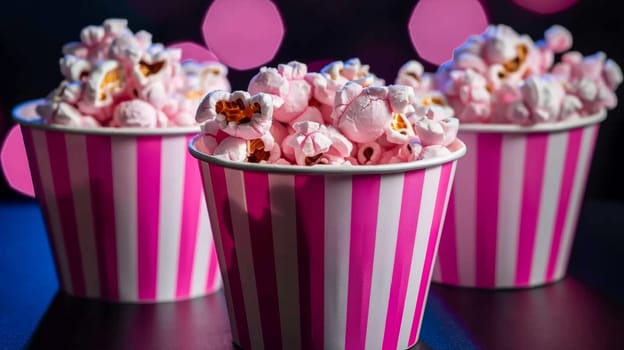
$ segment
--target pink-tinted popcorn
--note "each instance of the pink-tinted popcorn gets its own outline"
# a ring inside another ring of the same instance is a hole
[[[399,144],[403,144],[408,143],[415,138],[414,130],[410,121],[406,115],[400,113],[392,112],[392,119],[388,127],[385,132],[386,136],[386,140],[391,143]]]
[[[419,160],[435,158],[445,156],[451,153],[449,149],[448,148],[441,145],[431,145],[423,148],[418,158]]]
[[[58,101],[54,103],[38,105],[36,108],[38,114],[44,118],[47,122],[59,125],[81,127],[96,127],[100,125],[95,119],[90,116],[83,116],[76,108],[69,104],[62,101]]]
[[[106,19],[101,27],[92,25],[85,27],[80,33],[81,43],[76,45],[70,46],[65,49],[70,53],[79,55],[79,57],[88,59],[93,64],[103,59],[107,58],[111,44],[117,38],[128,32],[127,24],[127,20],[123,19]]]
[[[581,54],[574,52],[562,56],[562,62],[556,65],[553,69],[553,73],[564,82],[567,92],[578,97],[581,101],[584,107],[584,113],[589,114],[595,113],[605,108],[610,109],[614,108],[617,104],[617,98],[614,91],[622,81],[622,73],[620,68],[614,61],[606,59],[606,55],[601,52],[582,58]]]
[[[546,122],[551,122],[594,114],[602,110],[615,107],[617,100],[614,91],[622,81],[622,73],[618,65],[600,53],[586,57],[577,52],[564,52],[571,48],[573,41],[571,33],[566,29],[557,25],[551,27],[544,33],[544,39],[534,43],[527,35],[520,35],[506,25],[489,26],[483,34],[469,37],[467,41],[454,51],[452,60],[441,65],[435,75],[435,85],[446,97],[459,119],[465,122],[484,123],[513,123],[523,125]],[[555,54],[562,54],[560,63],[554,64]]]
[[[148,103],[141,100],[136,99],[120,103],[114,110],[113,123],[114,126],[123,127],[146,128],[153,128],[161,126],[166,126],[167,122],[166,115]]]
[[[183,69],[180,63],[182,52],[178,49],[169,49],[158,43],[153,43],[151,34],[144,31],[133,33],[127,27],[127,21],[122,19],[108,19],[100,26],[88,26],[82,30],[80,42],[66,44],[63,48],[63,56],[59,62],[64,79],[60,86],[45,101],[42,110],[47,112],[61,110],[68,116],[63,118],[46,118],[47,122],[74,126],[98,124],[105,127],[164,127],[196,125],[194,113],[202,98],[209,91],[216,89],[230,90],[226,77],[227,68],[219,63],[189,63],[188,68],[193,64],[195,69]],[[158,122],[152,123],[150,117],[132,118],[124,118],[126,110],[133,111],[132,115],[153,115],[152,110],[156,111]],[[85,123],[67,122],[80,117],[86,118]],[[128,101],[142,101],[135,103],[128,103]],[[162,121],[163,115],[167,120]]]
[[[351,142],[330,126],[328,127],[318,123],[305,121],[293,124],[294,133],[285,138],[283,147],[292,149],[294,156],[295,162],[300,165],[327,164],[337,164],[344,163],[344,158],[350,155],[353,146]]]
[[[396,84],[411,86],[416,93],[421,93],[428,92],[433,89],[433,79],[431,74],[425,72],[423,66],[419,61],[411,60],[404,64],[399,70],[398,75],[396,80]]]
[[[419,143],[413,142],[400,145],[397,145],[385,150],[381,156],[379,160],[379,164],[385,164],[406,162],[413,161],[419,159],[420,154],[423,148]]]
[[[123,34],[112,41],[110,49],[110,56],[113,58],[118,60],[129,68],[131,68],[141,60],[143,52],[147,51],[152,44],[152,35],[145,31],[140,31],[135,34],[128,32]]]
[[[177,66],[181,57],[181,50],[164,48],[161,44],[153,44],[148,49],[143,52],[138,61],[133,67],[133,76],[141,88],[151,83],[158,81],[167,81],[171,83],[171,79],[174,79],[176,75],[181,70]]]
[[[364,87],[377,86],[382,86],[386,83],[369,71],[369,66],[361,64],[360,60],[356,58],[352,58],[345,61],[334,61],[322,68],[320,73],[308,73],[305,78],[312,87],[314,100],[319,103],[328,106],[333,106],[336,93],[341,88],[348,82],[352,81],[357,83]]]
[[[227,67],[220,63],[216,62],[206,62],[186,61],[182,63],[182,69],[186,78],[185,84],[182,89],[185,96],[190,99],[200,99],[208,93],[214,90],[230,91],[231,89],[227,76],[228,71]]]
[[[487,122],[491,117],[491,95],[488,90],[487,81],[481,74],[471,69],[465,70],[457,70],[450,72],[450,81],[443,91],[446,95],[448,102],[455,112],[457,117],[463,121],[472,122]]]
[[[539,55],[533,55],[534,61],[530,63],[533,68],[533,74],[538,75],[546,74],[550,69],[554,63],[555,54],[563,53],[571,48],[573,41],[571,33],[565,28],[558,25],[554,25],[544,32],[544,39],[537,42],[536,45],[539,50]]]
[[[433,91],[425,91],[426,95],[417,95],[412,87],[403,85],[375,86],[380,82],[357,60],[332,63],[320,73],[308,73],[306,66],[295,62],[273,68],[263,68],[252,79],[249,85],[250,92],[236,91],[231,94],[223,91],[213,91],[205,97],[196,113],[196,121],[202,123],[202,137],[198,144],[209,154],[235,161],[307,166],[320,165],[369,165],[415,161],[420,158],[424,146],[413,124],[424,118],[429,118],[434,126],[424,134],[426,140],[434,139],[429,134],[440,133],[431,143],[445,147],[455,140],[457,119],[451,118],[452,112],[444,97]],[[254,115],[261,126],[242,132],[241,130],[254,122],[253,113],[243,112],[252,107],[250,99],[263,98],[262,108],[268,115]],[[285,106],[298,106],[302,109],[292,116],[276,118],[276,111]],[[293,84],[303,82],[310,87],[309,94],[291,93]],[[224,103],[227,109],[235,109],[231,116],[217,110],[218,103]],[[273,141],[267,143],[267,136]],[[329,95],[334,88],[334,96]],[[439,132],[435,127],[444,129]]]
[[[111,60],[106,60],[100,62],[90,74],[85,87],[85,99],[96,108],[111,105],[114,101],[115,97],[121,94],[125,91],[127,80],[126,74],[123,68],[117,61]]]
[[[356,83],[350,82],[337,92],[335,103],[335,107],[331,118],[338,129],[350,139],[359,143],[363,143],[372,142],[385,132],[392,119],[392,113],[388,99],[388,87],[373,87],[365,88]]]
[[[211,120],[215,120],[218,124],[221,130],[230,135],[241,138],[246,140],[250,140],[262,137],[271,128],[273,113],[273,104],[271,95],[262,93],[251,96],[247,91],[235,91],[231,93],[225,91],[217,90],[208,94],[199,105],[196,117],[197,122],[203,122]]]
[[[60,64],[61,72],[65,78],[66,81],[71,82],[82,82],[88,76],[92,69],[91,63],[84,59],[71,55],[66,55],[60,59]]]
[[[321,73],[324,73],[328,75],[330,79],[338,82],[344,84],[349,81],[356,80],[364,77],[369,75],[369,65],[362,65],[358,58],[352,58],[345,61],[335,61],[330,63],[321,69]]]
[[[423,146],[438,145],[447,146],[455,140],[459,126],[458,118],[447,117],[440,113],[436,113],[436,108],[432,107],[426,110],[423,114],[417,116],[414,128],[415,132]]]
[[[279,121],[286,122],[290,121],[299,115],[308,107],[311,96],[311,87],[308,82],[304,79],[307,72],[307,66],[301,62],[292,61],[285,65],[280,64],[277,69],[271,68],[264,68],[250,81],[248,90],[252,94],[264,93],[274,95],[277,97],[276,101],[280,101],[275,105],[274,118]]]
[[[262,138],[247,140],[231,136],[222,140],[214,150],[214,155],[233,161],[243,161],[253,163],[273,163],[278,161],[281,156],[280,148],[274,142],[270,134],[268,134]]]

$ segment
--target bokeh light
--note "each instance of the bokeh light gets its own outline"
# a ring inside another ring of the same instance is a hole
[[[170,48],[178,48],[182,50],[182,61],[186,60],[190,60],[206,62],[212,62],[219,61],[217,56],[205,47],[193,42],[187,41],[182,42],[174,43],[168,46]]]
[[[35,197],[34,190],[24,143],[20,126],[16,125],[10,129],[2,145],[0,152],[0,161],[4,175],[9,185],[14,189],[28,196]]]
[[[217,55],[222,63],[235,69],[244,70],[258,67],[272,60],[280,47],[285,31],[282,19],[276,6],[270,0],[215,0],[208,9],[202,25],[202,31],[207,47]]]
[[[523,8],[538,14],[551,14],[559,12],[564,10],[570,7],[578,2],[577,0],[513,0],[514,3]]]
[[[476,0],[420,0],[414,9],[408,24],[408,28],[411,40],[420,57],[425,60],[438,65],[452,58],[452,51],[471,35],[478,34],[484,31],[489,23],[482,5]]]

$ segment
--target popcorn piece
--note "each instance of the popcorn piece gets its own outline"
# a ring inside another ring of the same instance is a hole
[[[388,99],[388,88],[384,87],[374,87],[364,88],[357,83],[349,82],[336,94],[335,107],[331,118],[338,129],[350,139],[359,143],[363,143],[372,142],[384,133],[392,118],[392,113]]]
[[[266,137],[250,140],[246,140],[231,136],[226,138],[215,148],[214,153],[215,156],[219,156],[229,160],[238,161],[244,161],[252,163],[272,163],[278,161],[281,155],[280,149],[273,141],[272,137],[268,134]]]
[[[423,115],[419,115],[417,121],[414,126],[415,131],[420,140],[420,142],[423,146],[438,145],[447,146],[455,140],[459,126],[459,121],[455,118],[443,117],[436,113],[436,108],[429,108]]]
[[[86,89],[86,99],[93,104],[94,108],[111,105],[115,97],[124,91],[126,84],[126,76],[122,66],[117,61],[111,60],[106,60],[97,65],[95,69],[91,73],[87,82]]]
[[[249,84],[249,92],[252,94],[265,93],[275,95],[281,101],[274,111],[274,119],[284,122],[288,122],[298,116],[308,107],[311,96],[311,87],[308,82],[304,79],[307,72],[307,66],[299,62],[293,61],[285,65],[281,63],[277,69],[271,68],[263,68],[257,75],[253,77]]]
[[[396,84],[404,85],[412,87],[416,93],[423,92],[427,92],[431,90],[433,86],[433,80],[430,74],[425,73],[423,65],[419,62],[414,60],[411,60],[404,64],[399,70],[398,75],[396,80]]]
[[[217,90],[208,94],[201,103],[196,114],[196,122],[202,122],[210,120],[215,120],[219,125],[220,129],[229,134],[246,140],[250,140],[262,137],[271,127],[273,112],[273,105],[271,95],[262,93],[252,96],[245,91],[236,91],[231,93],[223,91]]]
[[[120,127],[148,128],[152,128],[160,126],[166,126],[167,122],[167,119],[165,115],[150,104],[141,100],[129,100],[131,101],[122,102],[115,108],[113,120],[114,125]]]
[[[100,26],[93,25],[84,28],[80,34],[81,42],[72,42],[63,46],[63,56],[59,61],[64,80],[59,87],[48,96],[47,107],[43,107],[44,113],[55,115],[62,110],[66,117],[46,118],[47,122],[77,125],[83,124],[72,121],[76,118],[82,116],[86,125],[117,126],[128,124],[132,126],[149,127],[187,126],[195,124],[195,112],[201,101],[208,91],[220,89],[229,91],[230,87],[226,77],[228,68],[219,63],[188,63],[183,70],[180,63],[182,50],[165,48],[162,44],[152,42],[152,35],[144,30],[134,33],[129,30],[125,19],[108,19]],[[126,118],[126,111],[132,111],[133,115],[152,115],[155,109],[158,122],[148,121],[152,117]],[[135,100],[150,104],[149,108],[140,103],[125,104],[115,112],[122,103]]]

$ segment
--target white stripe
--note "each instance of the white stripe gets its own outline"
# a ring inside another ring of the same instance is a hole
[[[273,245],[275,260],[275,267],[282,339],[282,348],[287,349],[301,349],[299,286],[297,246],[296,223],[296,209],[294,187],[294,177],[291,175],[269,174],[268,179],[270,191],[271,218],[273,234]]]
[[[442,220],[440,226],[440,230],[438,236],[438,244],[436,244],[434,265],[432,273],[432,281],[442,281],[442,271],[440,265],[440,260],[437,252],[440,244],[443,230],[446,219],[447,211],[448,208],[450,195],[453,187],[454,182],[454,178],[457,164],[457,160],[452,165],[446,197],[445,204],[442,216]]]
[[[460,138],[466,145],[467,151],[465,156],[458,161],[458,170],[459,175],[455,182],[454,212],[455,214],[456,232],[457,266],[459,284],[465,286],[474,286],[476,277],[476,201],[477,167],[477,134],[473,133],[461,133]]]
[[[496,268],[495,287],[511,287],[515,285],[516,264],[518,252],[518,238],[521,208],[526,139],[526,135],[520,134],[509,134],[503,136],[502,141],[500,177],[499,182],[499,190],[496,247]]]
[[[416,234],[409,279],[400,332],[398,344],[399,348],[407,348],[412,344],[408,344],[410,334],[414,319],[420,283],[422,278],[428,243],[429,241],[437,191],[441,170],[441,166],[426,169],[422,188],[423,189],[417,223]]]
[[[72,190],[79,244],[87,297],[99,297],[99,285],[97,255],[93,214],[91,198],[90,183],[86,138],[84,135],[72,134],[66,134],[65,136],[68,159],[69,174]]]
[[[113,184],[113,196],[114,200],[118,280],[119,298],[123,300],[138,300],[138,283],[137,276],[138,272],[137,239],[137,154],[137,140],[133,137],[119,137],[112,140],[111,144]]]
[[[324,349],[339,349],[344,348],[346,326],[348,281],[350,234],[350,222],[352,202],[352,176],[325,176],[325,210],[324,247],[325,251],[324,264],[324,337]]]
[[[214,220],[210,219],[210,222],[216,249],[220,266],[223,270],[222,277],[224,281],[224,292],[229,315],[232,338],[234,342],[240,345],[240,341],[239,332],[237,328],[236,314],[235,314],[232,300],[231,285],[229,281],[229,276],[226,269],[227,266],[221,238],[221,233],[219,227],[219,220]],[[201,162],[200,165],[202,169],[204,185],[205,200],[210,218],[219,218],[215,201],[209,166],[207,162]]]
[[[563,173],[567,143],[569,132],[551,133],[549,136],[545,159],[544,177],[541,194],[537,227],[531,266],[530,285],[540,284],[544,282],[553,238],[555,218],[559,200],[560,186],[563,175]]]
[[[442,212],[440,227],[438,233],[437,239],[434,250],[434,260],[438,255],[438,250],[441,239],[441,235],[443,230],[443,226],[449,201],[451,189],[453,184],[453,180],[455,175],[456,166],[457,162],[454,162],[452,166],[449,179],[449,183],[447,189],[444,205]],[[425,289],[425,295],[423,299],[423,310],[418,321],[418,331],[416,339],[418,341],[420,336],[420,332],[422,328],[422,323],[424,316],[424,312],[429,293],[429,291],[431,284],[428,280]]]
[[[49,221],[50,237],[55,251],[58,258],[59,269],[61,284],[66,291],[71,294],[73,291],[67,255],[66,254],[60,219],[59,209],[57,205],[53,179],[48,152],[46,136],[46,132],[37,130],[32,130],[32,138],[41,180],[41,185],[45,198],[45,207],[41,210],[47,210]]]
[[[404,181],[404,173],[399,174],[390,174],[381,176],[380,184],[375,245],[370,296],[365,349],[376,350],[381,349],[385,328],[395,257]]]
[[[253,258],[250,235],[244,184],[243,171],[235,170],[226,168],[224,171],[226,180],[231,214],[233,233],[241,279],[241,285],[247,318],[251,345],[252,350],[263,349],[264,347],[256,280],[255,276]]]
[[[585,187],[593,153],[594,143],[594,132],[597,132],[598,125],[587,126],[583,131],[579,153],[579,158],[571,191],[570,200],[568,209],[563,229],[561,241],[554,279],[562,278],[567,269],[568,262],[571,251],[573,239],[576,231],[577,222],[585,191]]]
[[[199,211],[198,216],[198,223],[193,265],[193,272],[191,278],[190,296],[192,297],[201,295],[206,292],[206,286],[209,268],[208,264],[210,260],[212,252],[211,248],[214,243],[211,235],[210,226],[204,193],[201,193],[200,204],[197,209]],[[215,264],[217,260],[215,256]]]
[[[157,298],[161,300],[173,300],[176,294],[180,240],[181,222],[183,203],[185,172],[185,154],[186,139],[184,135],[175,137],[163,137],[161,144],[160,196],[159,215],[158,259],[157,264],[157,283],[156,288]]]

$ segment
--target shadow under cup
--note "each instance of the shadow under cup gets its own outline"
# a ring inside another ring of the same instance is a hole
[[[209,213],[224,281],[224,287],[234,342],[245,350],[262,349],[407,349],[417,342],[437,246],[457,159],[464,155],[466,146],[458,139],[451,147],[452,153],[444,157],[406,163],[369,166],[334,166],[328,165],[308,167],[292,165],[257,164],[230,161],[205,154],[199,136],[188,145],[192,155],[199,159]]]
[[[600,122],[607,116],[604,111],[595,115],[570,121],[526,127],[511,125],[487,125],[465,124],[460,127],[459,136],[469,149],[467,155],[458,163],[457,176],[450,197],[449,206],[432,281],[455,286],[486,288],[520,288],[537,286],[560,280],[565,275]]]
[[[198,132],[197,127],[161,129],[101,128],[76,128],[43,124],[33,107],[41,100],[27,102],[15,108],[13,117],[21,126],[37,199],[41,207],[62,290],[73,296],[101,299],[118,302],[156,302],[180,300],[212,293],[220,288],[221,280],[197,162],[188,154],[186,145],[192,136]]]

